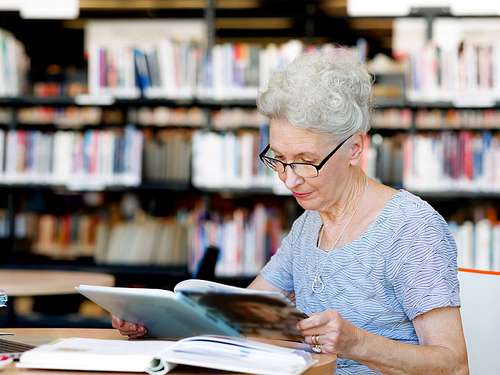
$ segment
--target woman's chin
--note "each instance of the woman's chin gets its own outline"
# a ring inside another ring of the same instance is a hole
[[[319,209],[319,206],[312,201],[307,200],[303,199],[296,199],[298,204],[305,210],[309,210],[316,211]]]

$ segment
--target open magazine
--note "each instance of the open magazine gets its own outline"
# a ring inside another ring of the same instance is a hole
[[[61,339],[28,351],[22,354],[16,367],[27,368],[73,370],[104,371],[146,372],[152,375],[160,375],[168,372],[179,364],[229,371],[266,375],[298,375],[316,363],[309,352],[293,348],[289,348],[237,338],[214,336],[196,336],[177,341],[141,340],[134,341],[75,338]]]
[[[190,279],[179,283],[174,287],[174,292],[160,289],[138,288],[106,287],[86,285],[80,285],[76,290],[114,315],[124,320],[145,326],[149,337],[182,338],[199,335],[221,335],[233,337],[247,337],[251,336],[298,341],[302,341],[303,337],[295,328],[298,321],[307,317],[284,296],[278,292],[255,291],[197,279]]]

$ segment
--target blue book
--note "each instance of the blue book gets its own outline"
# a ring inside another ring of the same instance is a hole
[[[134,54],[135,66],[136,76],[138,79],[138,86],[143,90],[147,88],[151,87],[151,82],[147,60],[145,53],[139,48],[134,48]]]
[[[260,127],[259,132],[259,153],[263,151],[265,147],[269,144],[269,126],[267,122]],[[258,173],[262,173],[267,171],[267,167],[262,163],[261,163],[259,159],[258,169]]]
[[[129,124],[124,129],[122,157],[123,168],[122,171],[125,172],[132,172],[132,162],[131,160],[134,154],[133,150],[134,144],[134,135],[136,130],[134,126]]]
[[[93,130],[88,129],[90,130],[85,131],[84,135],[83,154],[83,169],[85,173],[90,173],[91,167],[92,145],[92,134]]]
[[[117,174],[122,173],[124,170],[123,159],[123,155],[124,141],[123,136],[117,136],[116,139],[116,144],[115,151],[116,149],[115,157],[115,161],[116,169],[113,171]]]

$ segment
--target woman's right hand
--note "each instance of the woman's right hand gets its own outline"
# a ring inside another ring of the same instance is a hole
[[[143,336],[147,331],[145,327],[134,323],[126,322],[111,314],[112,320],[112,326],[117,329],[118,329],[121,334],[130,338],[139,338]]]

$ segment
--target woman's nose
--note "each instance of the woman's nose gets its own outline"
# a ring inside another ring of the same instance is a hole
[[[292,189],[303,182],[303,178],[301,176],[297,175],[295,171],[289,166],[286,166],[284,172],[279,174],[280,179],[282,180],[287,188],[291,190]]]

